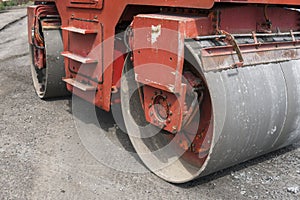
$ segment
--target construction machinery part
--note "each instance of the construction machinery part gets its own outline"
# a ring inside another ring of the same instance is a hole
[[[106,111],[110,111],[112,104],[121,103],[122,111],[128,135],[137,153],[148,168],[164,180],[175,183],[182,183],[203,176],[283,147],[300,140],[300,42],[299,9],[300,3],[296,0],[203,0],[199,1],[189,0],[182,1],[172,0],[118,0],[118,7],[113,1],[93,0],[36,0],[35,5],[28,8],[29,41],[32,60],[31,72],[36,92],[40,98],[63,96],[70,92]]]
[[[43,34],[43,38],[45,45],[44,44],[45,65],[43,68],[39,68],[35,65],[34,56],[33,52],[35,47],[32,45],[30,45],[30,51],[32,59],[31,69],[32,77],[33,82],[35,90],[38,96],[43,99],[57,97],[61,97],[69,95],[69,93],[66,89],[66,86],[62,79],[65,76],[64,61],[63,57],[60,54],[63,49],[62,37],[60,27],[53,27],[49,28],[42,28]]]
[[[131,64],[127,61],[124,70],[121,88],[122,109],[129,137],[136,151],[149,169],[162,178],[170,182],[181,183],[203,176],[269,152],[290,144],[300,139],[300,112],[292,108],[300,106],[300,94],[299,79],[300,75],[299,60],[245,67],[214,72],[203,72],[199,53],[200,43],[194,40],[185,42],[185,58],[191,61],[194,67],[201,72],[203,80],[210,93],[203,97],[212,101],[204,107],[200,107],[200,118],[198,127],[201,127],[201,114],[212,112],[204,136],[208,142],[201,141],[205,151],[195,153],[190,149],[185,149],[180,144],[176,142],[177,138],[185,132],[185,128],[170,138],[170,133],[156,126],[147,123],[137,92],[132,91],[137,87],[133,72],[129,72]],[[197,133],[193,142],[188,143],[188,147],[197,142]],[[192,156],[186,154],[185,150],[193,152]],[[184,150],[178,152],[178,148],[183,148]],[[153,136],[153,132],[158,133]]]

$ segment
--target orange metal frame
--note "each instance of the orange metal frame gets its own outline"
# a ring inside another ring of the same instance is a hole
[[[282,4],[300,6],[299,0],[288,0],[284,1],[280,0],[199,0],[187,0],[183,1],[173,0],[120,0],[116,2],[99,0],[68,0],[64,1],[58,0],[55,1],[47,0],[35,2],[55,2],[61,18],[63,30],[63,37],[65,56],[66,54],[65,62],[66,74],[67,78],[74,75],[71,71],[73,66],[76,71],[76,62],[69,59],[73,54],[68,54],[71,50],[77,54],[84,55],[88,55],[90,48],[98,48],[94,55],[97,59],[95,72],[85,71],[94,79],[90,82],[97,88],[96,96],[90,96],[83,92],[74,88],[68,84],[68,89],[79,96],[93,103],[97,106],[107,111],[110,110],[112,90],[117,82],[114,73],[116,72],[120,77],[120,70],[123,58],[117,60],[117,56],[121,54],[116,52],[114,39],[115,33],[115,29],[124,12],[128,6],[144,6],[182,8],[211,9],[215,3],[248,3],[271,4]],[[79,27],[82,34],[96,34],[93,36],[86,36],[87,40],[82,40],[78,34],[70,34],[70,30],[75,31],[72,27]],[[101,73],[101,77],[96,75]],[[91,47],[87,46],[89,42]],[[116,68],[114,65],[118,65]]]

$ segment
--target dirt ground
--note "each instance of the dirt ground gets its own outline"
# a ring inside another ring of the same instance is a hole
[[[0,199],[300,199],[300,142],[280,150],[200,179],[184,184],[176,185],[165,182],[151,173],[140,174],[117,171],[98,161],[87,150],[81,142],[72,113],[72,105],[71,98],[58,99],[47,101],[40,100],[35,94],[32,86],[28,54],[26,18],[22,18],[26,10],[22,9],[17,11],[12,10],[8,13],[0,13],[0,26],[5,27],[0,30],[0,149]],[[117,141],[121,139],[116,136],[117,129],[111,115],[99,111],[100,118],[105,120],[110,139]],[[84,102],[80,102],[84,105],[91,106]],[[7,22],[7,15],[11,20]]]

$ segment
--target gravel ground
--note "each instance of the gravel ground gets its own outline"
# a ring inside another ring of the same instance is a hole
[[[0,126],[0,199],[300,199],[300,142],[280,150],[211,175],[185,184],[176,185],[168,183],[150,173],[143,174],[125,173],[110,168],[96,160],[84,147],[77,132],[76,125],[73,118],[71,98],[59,99],[48,101],[41,101],[35,94],[32,86],[28,54],[26,19],[15,13],[26,12],[23,8],[17,11],[12,10],[7,13],[0,13],[0,24],[2,28],[0,34]],[[117,129],[110,113],[98,112],[106,125],[110,139],[118,142]],[[91,107],[88,103],[78,101],[84,106]],[[5,20],[9,13],[9,21]]]

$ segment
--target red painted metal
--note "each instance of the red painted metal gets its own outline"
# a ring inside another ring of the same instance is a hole
[[[143,90],[144,96],[144,102],[145,116],[147,121],[172,133],[176,133],[181,130],[184,110],[186,87],[183,87],[183,91],[182,91],[181,95],[176,95],[172,93],[160,90],[156,88],[148,86],[144,86]]]
[[[68,0],[67,6],[70,7],[77,8],[81,8],[98,9],[102,9],[103,5],[103,0],[70,0],[69,2]]]
[[[186,151],[182,156],[192,164],[196,166],[201,166],[204,162],[208,154],[211,145],[212,137],[212,129],[209,128],[212,123],[211,119],[212,115],[212,111],[211,98],[207,87],[201,79],[201,77],[197,77],[188,71],[184,73],[185,81],[190,82],[189,86],[201,88],[203,95],[199,100],[199,104],[194,108],[196,115],[200,115],[200,120],[196,117],[192,117],[185,125],[180,127],[181,129],[177,131],[176,138],[174,134],[169,134],[165,136],[172,140],[177,144],[177,148],[180,148],[179,153],[182,149]],[[187,94],[192,91],[188,88]],[[188,63],[186,67],[192,67]]]
[[[42,27],[44,28],[59,27],[60,25],[60,21],[59,17],[58,12],[55,6],[41,5],[39,6],[30,6],[28,9],[28,39],[30,44],[33,45],[33,62],[36,68],[37,68],[41,69],[45,67],[46,63],[45,58],[45,54],[44,50],[45,46],[43,37],[42,32]],[[56,17],[55,17],[50,20],[45,20],[46,16],[58,16]]]
[[[94,69],[94,73],[91,74],[91,78],[97,84],[98,82],[98,89],[96,93],[95,98],[92,102],[105,110],[109,110],[113,83],[113,73],[114,69],[113,65],[114,61],[113,49],[114,45],[114,40],[108,40],[108,39],[115,36],[115,28],[121,16],[127,5],[161,6],[183,7],[202,8],[207,9],[213,6],[213,0],[193,1],[195,0],[179,1],[172,0],[160,1],[152,1],[148,0],[144,1],[123,0],[118,2],[118,6],[109,1],[100,1],[96,4],[99,5],[102,3],[104,9],[99,13],[100,6],[96,7],[99,9],[87,9],[87,7],[91,8],[92,5],[86,4],[86,2],[80,3],[80,1],[74,4],[72,0],[66,1],[55,1],[62,18],[62,27],[73,27],[87,30],[94,29],[98,30],[98,33],[92,38],[82,37],[67,30],[63,30],[64,46],[64,50],[73,53],[75,50],[77,55],[85,56],[94,48],[100,45],[103,47],[97,49],[98,63]],[[74,76],[83,81],[91,81],[84,77],[72,73],[69,69],[74,67],[74,71],[78,70],[79,65],[68,59],[65,59],[66,71],[66,77],[74,77]],[[83,48],[88,42],[90,47]],[[107,40],[104,44],[101,44],[103,40]],[[84,98],[84,93],[79,95]],[[72,90],[71,86],[67,87]],[[105,51],[104,55],[101,54]]]
[[[176,140],[177,148],[187,150],[183,157],[198,166],[202,165],[208,154],[212,137],[212,120],[212,108],[211,101],[207,86],[202,81],[200,75],[195,75],[184,61],[184,43],[187,38],[201,39],[200,36],[217,36],[224,33],[227,37],[214,40],[225,44],[206,47],[199,49],[199,57],[201,58],[203,71],[216,71],[238,66],[255,65],[259,63],[274,62],[300,58],[300,43],[293,33],[299,30],[299,12],[282,7],[268,7],[269,4],[300,6],[300,2],[296,0],[203,0],[199,1],[191,0],[180,1],[174,0],[120,0],[117,5],[113,1],[93,0],[75,0],[57,1],[50,0],[46,1],[34,1],[37,3],[46,2],[52,5],[31,6],[28,10],[29,29],[29,43],[43,47],[43,43],[38,34],[31,38],[32,30],[39,31],[38,17],[58,14],[54,6],[54,2],[61,18],[63,38],[66,75],[64,79],[69,91],[109,112],[111,104],[120,103],[119,89],[121,76],[127,48],[123,39],[115,36],[120,24],[125,27],[120,28],[123,32],[128,25],[133,30],[133,36],[129,40],[129,46],[133,49],[132,58],[136,81],[143,84],[140,94],[146,120],[152,124],[172,134],[166,134],[167,138]],[[290,41],[280,41],[260,42],[257,35],[262,34],[289,33]],[[35,63],[38,68],[44,68],[44,53],[42,49],[35,49],[34,53]],[[234,34],[252,34],[253,43],[237,44]],[[151,14],[140,14],[142,6],[148,7],[144,11]],[[194,97],[198,101],[195,107],[190,100]],[[231,7],[232,3],[242,3]],[[199,113],[200,119],[194,118]],[[266,4],[254,6],[250,4]],[[49,26],[55,25],[49,22]],[[133,7],[138,6],[139,10]]]
[[[113,74],[112,87],[117,88],[117,89],[120,88],[120,80],[122,73],[122,71],[126,56],[127,56],[126,49],[125,45],[124,47],[124,42],[120,40],[116,40],[115,43],[114,57],[113,68]]]
[[[260,32],[278,32],[279,29],[281,33],[282,32],[287,32],[291,30],[297,31],[300,27],[299,20],[299,12],[294,11],[286,9],[287,8],[277,7],[238,6],[240,7],[233,7],[217,9],[214,14],[218,18],[222,18],[218,24],[218,28],[232,34],[235,33],[239,34],[243,33]],[[266,25],[267,20],[271,21],[270,28],[267,28]]]
[[[182,89],[181,81],[184,57],[184,39],[191,38],[204,34],[205,35],[212,31],[212,27],[208,18],[209,17],[191,17],[155,14],[146,14],[142,15],[139,15],[134,18],[133,27],[134,36],[133,45],[133,56],[136,75],[136,81],[149,85],[156,88],[174,93],[180,93]]]
[[[215,0],[215,2],[228,3],[248,3],[265,4],[271,4],[288,5],[299,5],[299,1],[297,0],[283,0],[285,1],[279,0]]]
[[[77,91],[78,95],[87,100],[108,111],[110,108],[112,91],[119,87],[117,83],[121,75],[122,63],[123,57],[118,61],[114,61],[116,52],[116,47],[114,39],[116,28],[119,22],[123,20],[132,20],[132,16],[136,15],[140,11],[134,10],[133,6],[142,6],[147,7],[147,13],[154,9],[156,13],[158,7],[163,7],[162,12],[167,7],[176,9],[172,12],[179,13],[191,13],[191,15],[197,14],[199,17],[193,19],[195,23],[190,23],[190,25],[182,26],[182,30],[176,28],[176,22],[170,22],[170,20],[164,19],[166,26],[172,30],[178,30],[182,33],[184,28],[186,34],[192,37],[199,35],[208,35],[216,33],[218,28],[225,30],[230,33],[241,33],[240,31],[250,32],[255,31],[264,24],[263,12],[263,8],[250,8],[246,6],[235,9],[234,8],[224,9],[213,9],[214,4],[218,8],[221,3],[248,3],[288,5],[300,6],[300,2],[296,0],[278,1],[280,0],[204,0],[200,1],[188,0],[184,1],[170,0],[161,1],[155,0],[122,0],[118,1],[118,5],[111,1],[93,0],[73,0],[61,1],[46,0],[42,1],[34,1],[37,3],[43,2],[54,3],[58,9],[62,22],[63,31],[64,51],[87,59],[97,60],[96,64],[83,65],[77,60],[66,56],[65,60],[66,78],[75,78],[81,82],[88,82],[89,84],[97,87],[97,91],[94,97],[86,97],[85,92],[74,90],[72,86],[68,85],[70,91]],[[160,59],[162,64],[168,65],[171,70],[160,74],[171,73],[175,71],[180,74],[182,70],[183,56],[183,50],[176,46],[177,51],[172,54],[164,52],[159,56],[156,54],[150,54],[151,50],[144,49],[140,51],[146,51],[147,57],[137,57],[133,60],[137,64],[148,61],[155,62]],[[271,31],[274,31],[278,27],[281,29],[293,29],[295,32],[296,14],[280,8],[268,8],[268,13],[273,25]],[[177,75],[174,77],[167,76],[164,83],[158,84],[153,84],[159,79],[152,74],[150,83],[146,81],[147,77],[138,77],[140,81],[166,91],[180,92],[180,80]],[[32,20],[35,11],[29,9],[29,21],[30,31],[33,24]],[[220,10],[222,19],[219,24],[216,11]],[[140,74],[158,72],[160,68],[154,69],[147,71]],[[289,20],[276,16],[279,13],[283,13]],[[212,9],[208,12],[198,12],[197,9],[207,10]],[[170,82],[175,88],[168,87]],[[135,22],[136,26],[139,18],[137,17]],[[129,12],[126,12],[129,7],[131,8]],[[194,9],[191,12],[187,9]],[[168,42],[172,39],[168,37]],[[161,46],[166,46],[162,42]]]

